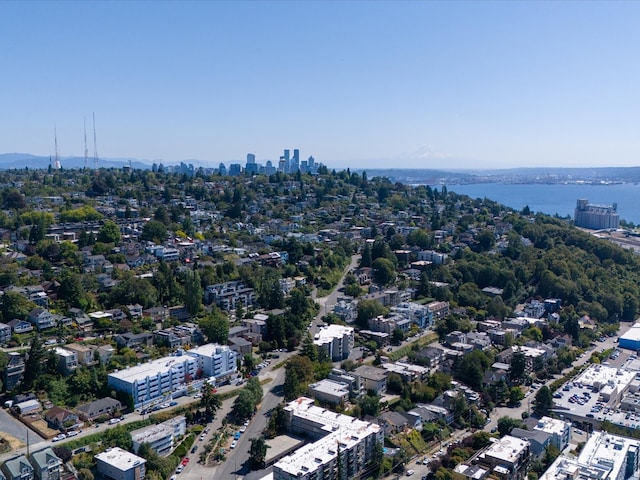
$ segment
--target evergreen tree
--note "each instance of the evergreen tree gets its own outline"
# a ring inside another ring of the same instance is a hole
[[[371,248],[368,242],[366,242],[364,247],[360,262],[360,267],[371,267],[372,265],[372,257]]]

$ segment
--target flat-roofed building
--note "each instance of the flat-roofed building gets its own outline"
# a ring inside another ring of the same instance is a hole
[[[353,372],[349,372],[350,375],[354,375],[357,379],[360,391],[365,393],[370,390],[377,394],[381,394],[386,392],[387,371],[383,369],[366,365],[362,365],[354,370]]]
[[[557,458],[544,474],[540,475],[540,480],[576,479],[585,480],[621,480],[631,478],[638,478],[640,467],[640,442],[636,439],[613,435],[603,432],[593,432],[582,449],[578,458],[562,455]]]
[[[135,430],[131,432],[132,444],[134,453],[138,453],[138,450],[143,443],[149,444],[149,447],[161,455],[167,455],[174,449],[176,438],[186,433],[186,418],[182,415],[170,419],[162,423]]]
[[[528,441],[508,435],[505,436],[490,444],[482,451],[476,457],[475,463],[490,470],[492,474],[503,480],[521,480],[525,478],[527,474],[527,469],[530,457],[530,445]]]
[[[228,346],[223,346],[215,344],[206,344],[187,351],[186,355],[197,360],[198,366],[202,369],[204,376],[220,378],[237,372],[237,358],[238,354]]]
[[[144,480],[146,473],[146,460],[119,447],[114,447],[108,449],[101,453],[95,455],[98,473],[111,480]]]
[[[572,427],[570,422],[545,416],[543,416],[533,427],[534,430],[542,431],[551,435],[551,444],[557,447],[560,452],[564,450],[571,440]]]
[[[189,378],[195,378],[199,366],[197,358],[193,356],[183,355],[177,356],[164,357],[150,362],[110,373],[108,377],[108,386],[131,395],[136,408],[163,397],[183,387]]]
[[[324,379],[309,385],[309,392],[311,396],[321,402],[336,404],[343,404],[348,401],[350,390],[348,384],[328,379]]]
[[[354,344],[354,328],[345,326],[332,324],[322,328],[314,335],[314,343],[317,347],[325,350],[330,361],[340,361],[348,358]]]
[[[315,441],[302,447],[275,464],[273,470],[273,480],[309,480],[333,478],[339,462],[343,471],[344,478],[356,478],[373,458],[378,448],[382,446],[383,438],[383,431],[380,426],[345,415],[333,412],[314,405],[314,401],[310,398],[302,397],[291,402],[284,407],[288,431],[297,434],[301,434]]]

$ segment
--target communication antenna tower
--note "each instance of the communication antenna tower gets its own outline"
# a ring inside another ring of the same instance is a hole
[[[98,157],[97,142],[96,138],[95,117],[95,112],[93,112],[93,127],[94,147],[94,168],[98,169]]]
[[[86,117],[83,118],[84,128],[84,168],[86,169],[88,166],[88,150],[87,145],[86,124]]]
[[[56,168],[59,164],[59,154],[58,150],[57,133],[57,129],[55,125],[54,128],[54,139],[55,151],[54,153],[55,157],[54,165]]]

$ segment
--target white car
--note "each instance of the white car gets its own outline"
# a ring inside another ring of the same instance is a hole
[[[230,447],[231,449],[235,449],[237,445],[237,441],[235,440],[231,443]]]
[[[63,433],[57,435],[51,440],[54,442],[60,441],[65,439],[66,437],[67,436]]]
[[[184,465],[180,464],[176,469],[176,473],[178,474],[182,472],[184,468]]]
[[[72,430],[67,433],[67,437],[72,437],[78,435],[80,432],[76,430]]]
[[[415,471],[411,469],[406,472],[406,476],[410,476],[414,475]]]
[[[111,418],[108,423],[111,425],[113,425],[118,423],[122,420],[119,418]]]

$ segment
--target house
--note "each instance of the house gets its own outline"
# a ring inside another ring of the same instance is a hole
[[[4,323],[0,323],[0,345],[5,345],[10,341],[12,334],[12,327],[9,325]]]
[[[106,478],[112,480],[144,480],[146,472],[146,460],[118,447],[112,447],[94,456],[97,463],[97,472]]]
[[[3,377],[3,385],[6,391],[12,391],[21,381],[25,371],[25,362],[22,356],[16,352],[7,352],[7,363]]]
[[[55,327],[56,325],[54,317],[51,312],[45,309],[41,308],[34,308],[28,315],[29,321],[40,331],[44,329]]]
[[[56,406],[54,406],[46,412],[45,419],[51,428],[65,431],[78,424],[79,422],[79,418],[77,414],[69,410]]]
[[[81,418],[85,420],[93,420],[104,415],[112,415],[122,410],[122,405],[120,401],[109,397],[107,397],[77,406]]]
[[[85,366],[89,366],[97,364],[96,355],[97,347],[93,345],[83,345],[76,343],[72,343],[64,346],[64,349],[68,350],[75,353],[78,363]]]
[[[69,375],[75,371],[78,365],[78,360],[76,352],[60,347],[56,347],[55,352],[58,362],[58,368],[61,373],[65,375]]]
[[[27,321],[15,319],[8,322],[8,324],[12,329],[13,333],[19,334],[26,333],[33,331],[33,325]]]
[[[77,326],[77,329],[82,332],[87,332],[93,330],[93,321],[83,310],[76,308],[69,308],[68,315]]]
[[[141,305],[137,304],[133,304],[131,305],[127,305],[126,307],[129,312],[129,315],[133,318],[141,318],[143,315],[143,308]]]
[[[149,333],[142,333],[136,334],[127,332],[116,336],[115,340],[118,345],[122,347],[133,348],[139,347],[150,346],[153,344],[153,335]]]
[[[32,465],[36,480],[59,480],[63,461],[54,453],[51,447],[46,448],[32,453],[29,458]]]
[[[33,467],[24,454],[8,460],[0,467],[7,480],[34,480],[35,478],[34,468]]]
[[[143,311],[143,316],[151,318],[154,323],[158,323],[163,322],[169,319],[170,313],[169,309],[162,307],[153,307]]]
[[[390,436],[398,433],[403,432],[409,428],[409,419],[401,413],[389,411],[380,414],[377,419],[377,423],[384,429],[385,436]]]

